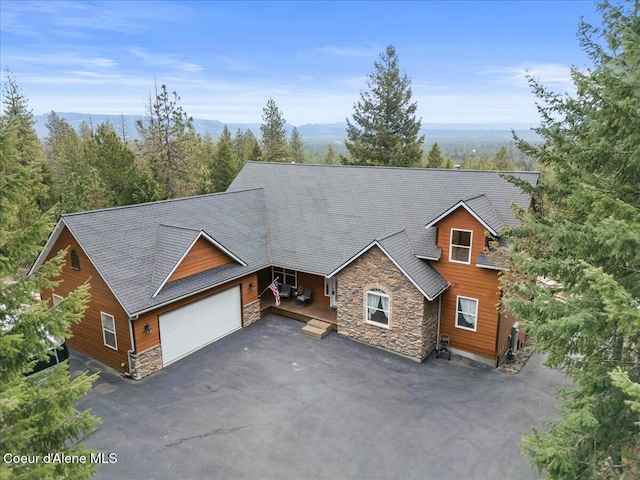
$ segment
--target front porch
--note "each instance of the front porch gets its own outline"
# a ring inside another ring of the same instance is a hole
[[[307,323],[312,320],[319,320],[333,325],[334,331],[337,326],[337,309],[316,303],[304,305],[299,303],[294,299],[281,301],[280,305],[276,307],[274,298],[270,295],[265,295],[260,301],[260,316],[261,318],[270,313],[274,313]]]

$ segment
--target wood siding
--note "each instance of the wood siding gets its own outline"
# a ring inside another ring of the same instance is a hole
[[[499,319],[497,307],[499,300],[499,284],[497,271],[475,266],[479,254],[485,250],[485,229],[469,212],[460,207],[438,223],[438,246],[442,248],[441,260],[431,264],[452,286],[443,294],[441,308],[441,324],[440,333],[450,335],[451,347],[488,357],[495,358]],[[452,228],[472,231],[471,261],[469,265],[449,261],[450,237]],[[478,310],[477,327],[475,332],[456,327],[457,296],[462,296],[478,300]]]
[[[121,371],[128,371],[128,352],[131,348],[128,316],[85,253],[68,229],[65,227],[48,255],[47,260],[53,257],[59,250],[69,247],[65,264],[59,279],[63,281],[52,291],[42,291],[43,298],[52,301],[52,293],[65,297],[79,286],[86,282],[90,282],[90,302],[81,322],[72,327],[73,337],[67,341],[69,346],[85,353]],[[118,351],[104,345],[100,312],[114,316]],[[80,267],[79,270],[72,269],[70,250],[77,252]]]
[[[312,292],[312,303],[328,307],[330,306],[330,298],[324,295],[324,277],[303,272],[298,272],[298,290],[302,290],[305,288],[311,288]]]
[[[218,287],[213,288],[146,313],[139,316],[139,318],[133,321],[133,329],[136,348],[136,353],[141,353],[160,344],[159,315],[176,309],[203,298],[235,286],[241,285],[241,299],[242,307],[258,300],[258,278],[256,272],[242,278]],[[146,333],[145,329],[145,325],[149,325],[151,329],[151,333]],[[253,288],[249,287],[253,284]]]
[[[214,268],[234,262],[232,258],[205,239],[201,237],[196,242],[191,249],[183,259],[168,280],[169,282],[181,279],[189,276],[198,273]]]

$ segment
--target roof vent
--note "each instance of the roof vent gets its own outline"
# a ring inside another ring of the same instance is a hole
[[[461,169],[461,165],[459,164],[455,164],[457,165],[454,165],[455,170],[459,170]]]

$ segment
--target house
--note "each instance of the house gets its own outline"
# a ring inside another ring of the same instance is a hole
[[[528,209],[532,198],[497,172],[480,171],[310,165],[249,162],[224,193],[63,215],[31,270],[35,269],[62,248],[68,248],[68,261],[55,292],[42,292],[54,305],[80,284],[90,281],[92,297],[84,318],[74,329],[68,344],[139,379],[238,329],[250,325],[274,306],[258,296],[275,278],[297,289],[311,288],[314,305],[333,312],[335,327],[339,335],[421,361],[435,349],[440,335],[449,335],[452,352],[495,366],[506,353],[515,319],[500,309],[499,268],[486,254],[490,238],[499,241],[504,228],[518,224],[512,205]],[[510,172],[533,186],[538,180],[538,173]]]

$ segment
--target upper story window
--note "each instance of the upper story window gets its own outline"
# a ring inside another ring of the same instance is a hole
[[[373,289],[366,292],[366,322],[376,325],[388,328],[390,324],[390,297],[383,291],[379,289]]]
[[[115,320],[113,316],[107,313],[101,312],[101,322],[102,326],[103,336],[104,345],[113,349],[117,351],[117,342],[115,326]]]
[[[70,254],[71,260],[71,265],[74,270],[80,270],[80,263],[78,255],[76,251],[75,250],[71,250]]]
[[[449,258],[450,261],[459,263],[470,264],[471,260],[472,230],[451,229],[451,234]]]

